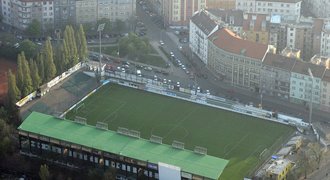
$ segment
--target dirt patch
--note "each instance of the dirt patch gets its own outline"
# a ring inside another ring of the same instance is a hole
[[[7,73],[10,68],[13,72],[16,72],[16,65],[15,61],[7,60],[9,59],[0,58],[0,103],[3,102],[4,99],[7,93]]]

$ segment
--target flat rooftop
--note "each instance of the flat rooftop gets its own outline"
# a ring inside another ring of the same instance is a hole
[[[57,117],[36,112],[32,112],[23,122],[18,128],[18,130],[49,137],[55,139],[68,142],[103,151],[121,155],[127,157],[156,164],[160,162],[180,167],[182,171],[202,176],[213,179],[218,179],[229,161],[224,159],[208,155],[203,155],[192,152],[194,151],[176,149],[169,145],[152,143],[148,140],[122,135],[112,131],[99,129],[93,126],[80,124],[70,120],[55,118]]]

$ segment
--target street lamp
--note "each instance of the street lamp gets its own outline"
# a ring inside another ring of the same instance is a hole
[[[260,98],[260,109],[262,109],[263,97],[263,93],[261,91]]]
[[[104,30],[105,24],[104,22],[103,24],[99,24],[97,31],[99,32],[99,68],[100,74],[101,76],[101,70],[102,72],[101,68],[102,70],[101,57],[101,32]]]
[[[118,50],[117,55],[119,59],[120,57],[120,42],[118,42]]]
[[[312,113],[313,99],[313,89],[314,81],[314,77],[310,68],[308,68],[308,72],[310,77],[311,77],[312,81],[311,92],[310,98],[309,113],[309,122],[311,126],[312,118]]]

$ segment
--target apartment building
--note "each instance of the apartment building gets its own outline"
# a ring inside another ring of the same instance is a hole
[[[98,19],[107,18],[114,22],[117,19],[124,21],[128,20],[135,16],[136,12],[136,0],[62,0],[1,0],[1,11],[3,18],[3,22],[7,24],[23,30],[35,19],[39,21],[44,29],[59,28],[64,28],[68,23],[73,25],[83,23],[95,23]]]
[[[2,15],[2,0],[0,0],[0,15]]]
[[[266,14],[249,13],[245,13],[243,16],[242,39],[243,38],[247,40],[255,42],[260,43],[267,45],[268,43],[269,32],[269,28],[270,16]]]
[[[287,48],[287,24],[283,23],[282,22],[281,16],[277,15],[272,15],[270,20],[269,27],[269,35],[268,44],[271,45],[276,48],[276,53],[280,53],[286,46]]]
[[[76,8],[76,20],[77,24],[82,24],[86,23],[95,22],[97,21],[97,0],[78,0],[80,1],[76,1],[76,5],[75,10]]]
[[[275,96],[279,97],[283,99],[289,99],[290,93],[290,81],[291,71],[296,61],[300,61],[295,58],[288,57],[277,54],[267,53],[267,54],[262,64],[261,75],[261,92],[268,95]]]
[[[293,19],[297,19],[300,17],[301,9],[301,4],[302,0],[237,0],[236,3],[236,9],[240,9],[246,12],[259,13],[273,15],[279,15],[285,18]]]
[[[11,0],[1,0],[1,8],[2,22],[6,24],[11,24],[12,21],[11,16]]]
[[[155,12],[156,13],[161,16],[163,15],[163,7],[164,3],[162,2],[165,0],[149,0],[150,3],[152,7]]]
[[[321,40],[320,55],[325,56],[330,56],[330,20],[325,20],[322,28],[321,35]]]
[[[207,66],[213,73],[219,77],[224,79],[232,83],[232,85],[237,86],[244,87],[256,92],[259,92],[260,88],[260,71],[262,66],[262,62],[265,58],[266,54],[269,50],[268,46],[263,44],[253,42],[245,40],[241,38],[231,31],[225,28],[221,28],[215,32],[209,37],[208,54],[208,59]]]
[[[195,13],[195,15],[191,18],[190,22],[190,26],[189,31],[190,29],[189,38],[189,46],[194,54],[198,56],[202,61],[205,64],[207,64],[207,59],[208,41],[208,36],[217,30],[219,26],[208,16],[204,10],[200,11]]]
[[[329,12],[330,5],[330,1],[326,0],[306,0],[307,6],[309,9],[316,17],[321,18],[329,18],[330,16],[330,10]]]
[[[228,9],[215,9],[211,8],[213,9],[206,9],[207,13],[211,19],[212,19],[218,24],[222,27],[224,27],[234,32],[238,35],[241,36],[243,24],[243,12],[242,10]]]
[[[290,101],[307,105],[312,101],[316,106],[314,106],[318,108],[320,106],[321,98],[321,84],[322,78],[325,72],[325,68],[324,66],[316,65],[311,63],[300,61],[296,61],[296,62],[291,72],[290,83]],[[314,77],[314,78],[311,77],[309,73],[309,68]]]
[[[236,0],[236,9],[243,10],[241,11],[248,12],[252,12],[250,13],[256,12],[255,7],[256,7],[255,3],[256,5],[256,0]]]
[[[221,8],[222,9],[235,9],[236,0],[207,0],[207,5],[206,3],[207,8],[217,9]]]
[[[330,112],[330,69],[326,69],[324,74],[322,78],[321,89],[321,102],[320,109],[323,110]]]
[[[41,24],[43,28],[52,28],[53,26],[54,17],[53,8],[53,0],[44,1],[38,0],[3,0],[1,1],[2,5],[2,10],[3,22],[7,24],[11,25],[19,29],[25,29],[31,23],[33,19],[37,19]]]
[[[317,19],[313,19],[313,27],[312,34],[313,32],[312,41],[312,47],[309,48],[311,48],[314,55],[317,54],[321,54],[322,38],[322,32],[324,25],[324,19],[320,19],[316,18]]]
[[[68,24],[75,24],[76,22],[76,0],[55,0],[54,3],[54,26],[57,28],[62,28],[66,26]]]
[[[300,17],[301,11],[301,6],[302,0],[256,0],[256,8],[255,8],[257,13],[267,13],[273,15],[280,15],[284,17],[295,19],[297,19]]]
[[[297,23],[291,24],[287,24],[287,45],[285,46],[292,48],[301,50],[301,58],[307,61],[315,55],[320,53],[320,50],[322,39],[321,37],[322,23],[323,22],[318,19],[306,18],[300,18],[300,19]],[[321,49],[321,54],[323,55],[327,54],[324,51],[325,54],[323,54]]]
[[[109,20],[113,22],[116,21],[117,19],[119,20],[126,21],[132,18],[136,14],[135,9],[136,11],[136,0],[120,0],[116,1],[104,0],[97,0],[97,15],[98,15],[97,19],[103,19],[101,18],[111,19]]]
[[[187,27],[189,24],[190,19],[193,15],[196,12],[202,10],[200,9],[205,9],[206,5],[206,0],[165,0],[167,1],[163,1],[164,5],[164,19],[165,23],[167,26],[176,27]]]

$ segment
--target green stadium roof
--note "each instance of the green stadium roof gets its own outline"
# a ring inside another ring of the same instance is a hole
[[[33,133],[68,142],[92,148],[106,152],[117,154],[131,158],[156,164],[160,162],[180,167],[182,171],[202,176],[213,179],[218,179],[229,161],[227,160],[207,155],[201,155],[189,150],[182,150],[176,149],[171,146],[163,144],[156,144],[144,139],[140,139],[122,135],[110,130],[102,130],[90,125],[82,125],[69,120],[64,120],[48,115],[36,112],[32,112],[18,128],[20,130]]]

